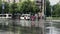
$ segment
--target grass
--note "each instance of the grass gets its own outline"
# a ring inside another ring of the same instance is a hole
[[[56,20],[60,20],[60,17],[46,17],[47,20],[51,20],[49,19]]]

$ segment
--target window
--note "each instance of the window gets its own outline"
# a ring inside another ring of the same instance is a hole
[[[0,15],[1,18],[3,16],[1,15]]]
[[[6,17],[6,15],[1,15],[4,17]]]
[[[10,17],[13,15],[8,15]]]

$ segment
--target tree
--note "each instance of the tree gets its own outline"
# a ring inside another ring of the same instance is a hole
[[[4,13],[8,13],[9,11],[9,4],[6,2],[4,2]],[[2,1],[0,4],[0,13],[2,13]]]
[[[37,6],[36,5],[34,1],[32,2],[29,0],[23,2],[17,3],[13,2],[15,3],[10,3],[4,2],[4,8],[5,6],[4,13],[36,13],[40,11],[39,7]],[[0,14],[2,11],[2,2],[0,0]]]
[[[25,1],[21,3],[23,4],[20,4],[20,11],[23,13],[36,13],[40,10],[39,7],[37,7],[35,3],[28,0],[29,1]]]
[[[4,13],[8,13],[9,11],[9,4],[7,2],[3,2],[5,3],[4,7],[5,5]]]
[[[2,1],[0,0],[0,14],[2,11]]]
[[[46,14],[47,18],[49,16],[51,16],[51,6],[49,0],[46,0]]]
[[[56,16],[60,16],[60,5],[58,4],[57,4],[52,7],[53,9],[53,13],[52,11],[53,16],[58,17]]]
[[[16,13],[17,11],[17,6],[18,8],[17,3],[13,3],[11,4],[10,4],[9,8],[9,12],[12,13]]]
[[[60,19],[60,4],[56,3],[58,4],[53,5],[52,9],[53,7],[53,13],[52,11],[53,17],[57,17],[58,18],[59,17]],[[56,23],[58,24],[54,24],[55,27],[60,28],[60,23]]]

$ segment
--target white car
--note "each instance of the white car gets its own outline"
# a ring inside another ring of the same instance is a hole
[[[30,16],[26,16],[26,19],[29,20],[30,18]]]
[[[21,14],[23,15],[19,18],[21,19],[25,19],[25,17],[28,21],[30,18],[30,14]]]
[[[24,16],[21,16],[20,19],[24,19]]]
[[[25,17],[21,16],[20,19],[22,19],[26,18],[28,20],[31,18],[28,16]]]

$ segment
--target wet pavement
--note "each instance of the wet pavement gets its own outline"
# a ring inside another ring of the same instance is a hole
[[[0,28],[0,34],[40,34],[41,33],[41,28],[39,28],[37,26],[39,26],[39,23],[43,21],[38,21],[37,19],[36,21],[30,21],[30,20],[19,20],[18,18],[17,20],[11,20],[11,19],[0,19],[0,26],[1,28]],[[60,28],[56,28],[55,26],[51,27],[50,26],[44,28],[47,28],[46,32],[45,32],[46,34],[60,34]],[[21,26],[27,26],[27,27],[21,27]],[[46,21],[46,22],[43,23],[50,23]],[[13,26],[13,23],[15,24],[15,26]],[[52,25],[54,24],[54,25],[57,25],[53,23]],[[8,26],[6,28],[3,27]],[[37,28],[34,27],[35,25]],[[36,24],[34,25],[34,23]],[[41,24],[40,25],[42,26]],[[3,25],[1,26],[1,25]],[[33,25],[33,27],[32,26]],[[33,23],[33,24],[32,23]],[[51,24],[50,25],[51,25]],[[29,27],[28,26],[29,26]]]
[[[40,33],[41,29],[42,28],[36,27],[35,26],[35,25],[40,26],[38,25],[39,23],[38,22],[40,21],[36,21],[24,20],[18,20],[20,19],[15,20],[7,19],[0,19],[0,26],[1,24],[0,34],[40,34],[41,32]],[[33,23],[33,24],[32,25],[32,23]],[[34,23],[35,23],[35,24],[34,25]],[[22,28],[22,26],[23,26],[23,27]]]

